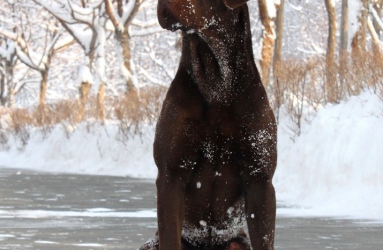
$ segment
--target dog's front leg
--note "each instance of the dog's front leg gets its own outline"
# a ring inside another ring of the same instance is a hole
[[[273,186],[271,180],[258,180],[255,182],[250,184],[246,187],[245,202],[246,216],[250,237],[251,243],[253,250],[274,250],[274,241],[276,209],[276,204],[275,191]]]
[[[181,250],[181,237],[183,220],[185,207],[184,208],[185,185],[183,181],[179,178],[171,178],[168,173],[164,174],[160,172],[156,182],[157,188],[157,206],[159,242],[159,250]]]

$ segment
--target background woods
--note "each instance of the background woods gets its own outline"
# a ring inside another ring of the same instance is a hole
[[[107,119],[120,120],[122,126],[129,130],[133,124],[154,120],[158,113],[162,97],[175,72],[179,55],[178,47],[179,35],[162,30],[156,21],[156,0],[5,0],[0,3],[0,102],[3,109],[12,107],[13,117],[19,117],[14,123],[22,123],[20,112],[27,122],[40,126],[53,125],[64,120],[72,124],[88,119],[96,119],[103,122]],[[259,0],[249,2],[252,26],[254,50],[262,77],[277,115],[287,112],[290,116],[293,137],[300,134],[302,112],[307,112],[315,116],[316,110],[327,103],[337,103],[368,88],[382,95],[382,37],[383,23],[381,19],[382,0]]]

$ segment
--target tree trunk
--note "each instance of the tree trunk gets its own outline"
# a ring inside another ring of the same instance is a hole
[[[9,94],[8,92],[7,102],[7,106],[10,108],[14,107],[15,103],[15,93],[14,86],[12,82],[10,82],[8,86],[9,86],[8,88]]]
[[[137,94],[137,90],[133,79],[135,79],[135,73],[132,68],[131,62],[132,58],[131,59],[130,41],[130,37],[127,29],[126,27],[123,31],[117,30],[116,31],[116,38],[118,42],[119,45],[121,46],[123,58],[122,59],[123,61],[121,66],[122,68],[122,73],[125,79],[127,87],[127,93],[129,93],[129,95],[133,94]]]
[[[45,100],[47,88],[47,84],[48,72],[46,71],[40,71],[41,77],[40,88],[40,92],[39,103],[38,108],[37,121],[41,126],[45,124]]]
[[[47,72],[45,71],[41,71],[41,75],[42,77],[40,85],[40,93],[39,104],[40,108],[44,108],[45,104],[45,100],[47,88]]]
[[[284,0],[281,0],[276,19],[276,37],[273,62],[273,66],[274,78],[277,79],[279,75],[281,61],[282,59],[283,36],[284,26],[283,28],[284,22]]]
[[[113,6],[110,1],[104,0],[106,12],[115,28],[115,33],[116,39],[118,43],[122,50],[122,55],[121,70],[122,74],[125,79],[127,87],[126,93],[131,96],[138,96],[137,90],[135,85],[136,81],[136,78],[133,66],[131,63],[132,58],[131,57],[130,42],[129,27],[134,17],[138,12],[139,8],[143,1],[141,0],[130,0],[134,2],[134,6],[130,13],[129,17],[125,20],[123,24],[123,28],[121,28],[121,19],[124,14],[123,11],[123,6],[124,4],[122,0],[117,0],[117,11],[115,12]],[[116,18],[115,14],[116,15],[120,18]],[[116,53],[120,53],[119,51]]]
[[[342,94],[341,91],[345,89],[344,85],[346,80],[346,74],[348,66],[347,63],[348,51],[348,38],[349,26],[348,21],[349,23],[348,10],[348,0],[342,0],[341,22],[340,41],[339,62],[340,67],[339,74],[340,78],[339,79],[339,84],[343,86],[339,86],[337,93],[337,98],[340,98]]]
[[[103,123],[104,123],[105,117],[104,97],[105,95],[105,83],[103,82],[101,82],[99,88],[97,96],[97,116],[100,122]]]
[[[342,0],[341,17],[341,23],[340,42],[340,55],[347,53],[348,39],[348,29],[349,31],[348,22],[348,0]]]
[[[260,64],[261,68],[263,86],[267,87],[269,82],[271,64],[274,50],[275,36],[275,16],[269,16],[270,9],[268,9],[267,0],[258,0],[259,9],[261,21],[264,28],[263,31],[263,35],[262,48]]]
[[[6,81],[8,77],[7,73],[6,64],[6,60],[4,59],[5,60],[0,60],[0,101],[2,106],[5,106],[7,103],[7,97],[6,93],[7,87],[5,86],[8,86],[7,81]]]
[[[1,79],[1,85],[0,96],[2,105],[9,107],[13,107],[15,103],[15,94],[13,81],[14,75],[14,66],[15,62],[14,57],[15,57],[15,53],[11,55],[10,60],[5,60],[4,58],[3,69],[3,73]]]
[[[88,101],[88,98],[91,87],[91,84],[88,82],[82,82],[80,88],[79,87],[80,97],[80,115],[79,120],[81,121],[84,119],[85,115],[86,105]]]
[[[5,72],[5,68],[4,71],[0,68],[0,102],[2,106],[5,106],[6,102],[5,89],[6,91],[5,84],[6,84],[5,81],[5,74],[2,73]],[[0,64],[0,67],[4,66]]]
[[[15,102],[15,87],[13,82],[14,74],[14,63],[13,65],[12,61],[7,61],[6,64],[6,83],[8,87],[8,92],[7,103],[8,107],[12,108],[14,106]]]
[[[327,42],[326,65],[326,93],[327,101],[332,103],[336,103],[336,92],[337,86],[335,72],[335,57],[336,35],[336,31],[337,27],[336,20],[335,6],[333,4],[333,0],[325,0],[326,10],[327,8],[328,17],[329,21],[328,26],[329,33]]]
[[[357,77],[359,78],[354,80],[358,87],[358,88],[353,87],[353,94],[359,94],[359,92],[363,87],[363,80],[365,77],[366,67],[368,67],[366,61],[366,42],[367,30],[368,18],[369,0],[361,0],[361,8],[360,12],[358,16],[358,20],[359,28],[355,34],[352,38],[351,43],[351,49],[352,65],[354,78]]]

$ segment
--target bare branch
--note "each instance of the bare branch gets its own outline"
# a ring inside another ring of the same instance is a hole
[[[383,29],[383,23],[375,9],[371,6],[370,5],[370,10],[374,19],[379,26],[382,31]]]
[[[117,8],[119,17],[122,17],[123,13],[123,7],[122,0],[117,0]]]
[[[124,27],[128,27],[131,23],[133,20],[133,19],[138,12],[140,8],[141,4],[146,0],[134,0],[135,3],[133,8],[131,12],[124,25],[126,26]]]
[[[104,0],[106,9],[106,12],[110,19],[112,23],[116,30],[117,29],[118,29],[119,24],[115,17],[113,13],[113,7],[111,1],[112,0]]]
[[[383,46],[376,31],[370,18],[368,16],[368,22],[367,20],[368,28],[375,44],[378,45],[378,46],[381,50]]]

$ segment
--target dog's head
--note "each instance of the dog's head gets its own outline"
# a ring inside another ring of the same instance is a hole
[[[234,22],[232,12],[239,7],[245,4],[249,0],[158,0],[158,5],[157,12],[160,25],[165,29],[174,31],[180,29],[188,32],[199,31],[213,27],[219,23],[223,23],[228,25],[232,22]]]

